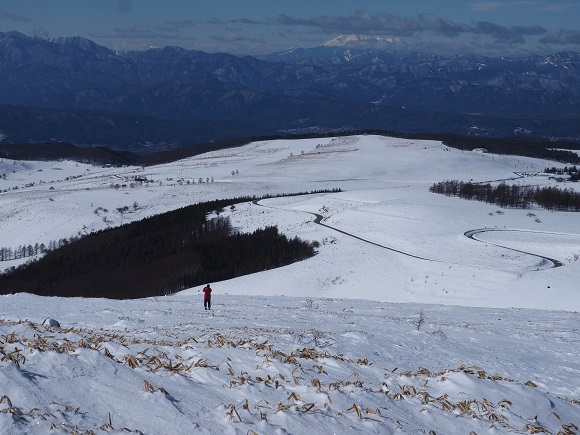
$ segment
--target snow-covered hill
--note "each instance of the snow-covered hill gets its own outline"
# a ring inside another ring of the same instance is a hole
[[[520,157],[470,153],[447,148],[438,143],[371,136],[352,137],[254,143],[247,146],[206,154],[169,164],[146,168],[100,168],[69,162],[16,162],[2,160],[0,173],[6,173],[6,180],[0,179],[0,190],[13,189],[0,194],[0,218],[3,224],[0,246],[16,248],[66,238],[202,201],[243,196],[301,192],[339,188],[343,192],[264,200],[257,204],[236,204],[235,210],[225,209],[235,227],[245,231],[276,224],[283,233],[321,243],[318,257],[277,270],[239,278],[220,286],[230,294],[265,294],[307,297],[349,297],[395,302],[419,302],[475,306],[580,309],[580,295],[576,290],[580,249],[580,221],[577,213],[506,209],[488,204],[436,195],[427,190],[434,182],[450,179],[482,181],[497,180],[535,185],[558,185],[541,170],[556,163]],[[478,234],[479,241],[468,239],[463,233],[482,228],[506,230]],[[553,269],[541,256],[561,260],[566,266]],[[277,281],[276,287],[263,288],[260,281]],[[322,215],[325,226],[315,224],[314,213]],[[0,267],[10,267],[15,262],[0,262]],[[576,188],[573,183],[560,186]]]
[[[580,425],[580,314],[580,296],[577,289],[580,225],[577,213],[508,209],[429,193],[430,184],[447,179],[555,185],[555,181],[540,172],[555,163],[514,156],[479,154],[449,149],[436,142],[365,136],[262,142],[149,168],[100,168],[69,162],[0,162],[0,217],[0,248],[34,245],[123,223],[196,202],[237,196],[288,193],[340,188],[340,192],[262,200],[222,210],[241,231],[276,224],[282,233],[321,243],[317,257],[285,267],[214,284],[214,310],[204,312],[198,287],[170,297],[131,301],[44,298],[24,294],[1,296],[0,337],[0,433],[46,433],[51,428],[70,433],[129,430],[147,433],[374,433],[470,433],[548,430],[553,433],[575,433]],[[48,328],[41,323],[48,317],[58,320],[63,328]],[[475,241],[464,234],[474,229],[495,230],[478,233]],[[554,269],[544,256],[564,263]],[[18,264],[19,260],[0,263],[2,269]]]

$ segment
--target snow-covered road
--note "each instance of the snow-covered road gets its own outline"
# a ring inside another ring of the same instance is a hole
[[[523,232],[535,234],[537,231],[524,230],[518,229],[511,229],[484,228],[480,229],[475,229],[464,232],[465,237],[484,243],[489,243],[499,247],[533,256],[538,257],[545,261],[545,267],[536,269],[539,270],[547,268],[560,267],[564,265],[562,261],[545,256],[524,251],[506,246],[498,243],[493,243],[477,237],[480,234],[490,232]],[[544,234],[562,235],[562,233],[541,232]]]

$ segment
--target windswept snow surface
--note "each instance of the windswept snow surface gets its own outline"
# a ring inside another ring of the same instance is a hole
[[[580,220],[577,213],[503,209],[492,205],[433,194],[427,190],[432,183],[449,179],[548,185],[557,183],[540,171],[557,163],[521,157],[461,152],[434,142],[368,136],[261,142],[148,168],[101,168],[69,162],[17,162],[0,158],[0,205],[0,247],[13,249],[87,233],[202,201],[240,196],[290,193],[339,188],[342,192],[276,198],[241,204],[223,211],[242,232],[274,224],[285,234],[321,243],[316,257],[288,266],[214,284],[213,310],[204,312],[198,287],[172,296],[129,301],[47,298],[24,293],[0,297],[0,434],[47,433],[51,428],[65,433],[135,431],[146,433],[402,433],[537,432],[542,429],[575,433],[580,425],[580,292],[578,286],[580,247]],[[42,325],[45,319],[57,319],[62,329]],[[464,236],[467,231],[484,229],[476,240]],[[2,270],[26,260],[0,262]],[[544,256],[562,263],[558,268]]]
[[[4,357],[0,365],[1,394],[0,434],[45,434],[52,428],[65,433],[89,431],[109,434],[127,429],[144,433],[262,433],[427,433],[432,430],[446,434],[529,432],[522,428],[544,428],[554,434],[570,423],[579,426],[580,364],[578,359],[580,320],[578,313],[521,309],[472,308],[421,304],[397,304],[355,299],[311,299],[277,296],[237,296],[220,294],[216,283],[212,311],[204,311],[198,291],[167,297],[128,301],[46,298],[29,295],[4,296],[2,302],[6,314],[0,322],[0,338]],[[57,318],[63,329],[40,325],[47,315]],[[424,323],[418,323],[422,311]]]

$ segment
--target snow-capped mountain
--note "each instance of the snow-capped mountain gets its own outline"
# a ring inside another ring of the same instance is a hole
[[[387,130],[408,133],[449,133],[491,136],[512,136],[516,130],[534,136],[578,139],[580,134],[580,53],[569,52],[550,55],[494,58],[467,54],[447,57],[407,50],[402,40],[372,36],[349,35],[336,38],[318,47],[295,49],[260,57],[214,54],[174,47],[155,48],[136,52],[115,52],[82,38],[36,39],[16,32],[0,33],[0,129],[8,142],[44,141],[54,139],[80,144],[101,144],[123,147],[136,143],[165,141],[177,146],[232,138],[295,132],[355,130]],[[355,48],[368,44],[376,48]]]
[[[390,50],[407,50],[408,48],[407,44],[402,39],[393,37],[386,37],[370,35],[363,35],[351,34],[349,35],[341,35],[323,43],[319,46],[326,47],[334,47],[357,48],[371,49]]]

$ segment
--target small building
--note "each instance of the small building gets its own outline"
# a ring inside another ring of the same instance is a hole
[[[472,151],[475,153],[488,153],[488,150],[485,148],[474,148]]]

